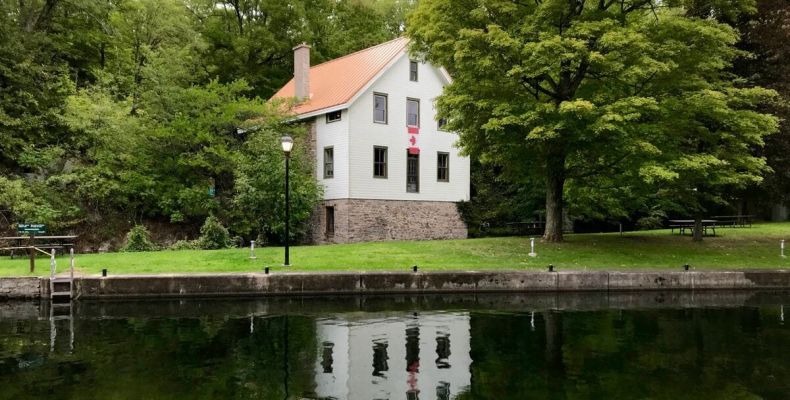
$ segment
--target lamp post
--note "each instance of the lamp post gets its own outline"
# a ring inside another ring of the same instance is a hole
[[[293,147],[293,139],[289,136],[282,136],[281,141],[282,149],[285,156],[285,198],[286,202],[285,215],[285,243],[284,266],[290,266],[289,259],[289,235],[290,213],[289,175],[289,162],[291,151]]]

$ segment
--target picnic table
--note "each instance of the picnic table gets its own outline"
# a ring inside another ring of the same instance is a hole
[[[728,215],[726,216],[714,216],[713,218],[719,220],[719,226],[744,227],[752,228],[752,221],[755,215]]]
[[[693,233],[695,225],[695,220],[691,219],[685,219],[681,220],[669,220],[669,226],[671,230],[671,234],[674,234],[674,230],[678,228],[680,236],[681,235],[685,234],[685,230],[688,229]],[[712,229],[712,236],[717,236],[715,231],[718,221],[714,219],[704,219],[701,221],[702,225],[703,235],[708,235],[708,229]]]

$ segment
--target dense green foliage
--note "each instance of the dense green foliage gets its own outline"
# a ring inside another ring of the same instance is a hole
[[[151,241],[150,234],[146,227],[142,225],[136,225],[126,234],[126,242],[123,248],[123,251],[128,252],[133,252],[152,251],[157,249],[156,245]]]
[[[652,202],[698,215],[712,203],[723,200],[722,194],[759,182],[767,170],[765,160],[751,151],[764,145],[764,137],[777,129],[777,120],[764,112],[763,106],[775,99],[775,92],[766,89],[738,87],[730,69],[738,53],[738,31],[711,18],[696,18],[691,11],[709,6],[724,7],[736,14],[753,8],[750,2],[716,2],[696,7],[685,2],[629,1],[548,0],[533,2],[482,0],[460,3],[448,0],[422,0],[409,20],[409,35],[415,39],[412,51],[448,68],[455,79],[438,100],[438,111],[449,120],[449,128],[461,133],[461,145],[470,154],[502,168],[505,179],[544,192],[547,222],[546,239],[562,240],[563,211],[567,208],[578,214],[614,218],[626,216]]]
[[[413,2],[406,0],[371,1],[293,0],[286,2],[187,0],[33,0],[21,2],[4,0],[0,4],[0,232],[16,222],[30,221],[48,223],[55,232],[79,232],[86,242],[118,241],[132,225],[149,221],[154,239],[194,238],[202,221],[213,214],[235,234],[255,239],[259,234],[274,242],[282,240],[284,206],[282,154],[277,145],[281,136],[288,133],[298,141],[292,160],[294,238],[304,232],[302,225],[320,194],[303,150],[304,128],[289,123],[278,106],[265,100],[292,76],[292,46],[302,42],[311,43],[315,63],[395,37],[402,31],[405,14]],[[171,227],[160,233],[162,224]]]

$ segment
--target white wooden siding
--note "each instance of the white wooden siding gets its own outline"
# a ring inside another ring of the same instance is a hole
[[[470,163],[468,158],[460,156],[455,144],[458,138],[456,134],[438,130],[435,116],[434,99],[441,94],[445,82],[439,69],[425,63],[419,63],[419,81],[415,82],[409,80],[409,59],[405,52],[399,58],[357,97],[348,109],[343,110],[341,121],[326,124],[325,115],[316,116],[316,176],[324,186],[326,199],[355,198],[364,199],[440,201],[467,201],[470,195]],[[417,145],[420,149],[420,172],[419,193],[407,193],[406,188],[406,163],[408,142],[406,106],[407,98],[420,99],[420,131]],[[388,148],[387,178],[373,178],[373,146],[383,146]],[[388,100],[388,124],[373,123],[373,93],[387,94]],[[437,177],[437,152],[449,152],[449,182],[438,182]],[[334,178],[323,179],[323,149],[328,146],[334,146]]]
[[[470,172],[469,158],[459,156],[459,150],[455,146],[457,134],[438,130],[433,103],[435,98],[441,94],[444,83],[439,70],[428,64],[421,63],[419,67],[419,82],[409,80],[409,58],[404,53],[392,66],[361,94],[349,108],[350,152],[349,163],[350,179],[349,198],[436,201],[460,201],[469,199]],[[420,176],[419,193],[406,193],[406,164],[408,141],[406,108],[407,98],[420,99],[420,131],[417,145],[420,149]],[[386,146],[388,150],[388,178],[373,178],[373,146]],[[388,124],[373,123],[373,92],[388,94]],[[449,182],[437,182],[437,152],[446,152],[450,154]]]
[[[340,199],[349,197],[349,172],[348,168],[349,150],[348,141],[349,131],[349,114],[348,110],[343,110],[341,120],[335,122],[327,123],[325,115],[316,116],[316,176],[320,184],[324,185],[324,199]],[[324,148],[332,146],[334,149],[334,178],[324,179],[323,169],[324,167]]]

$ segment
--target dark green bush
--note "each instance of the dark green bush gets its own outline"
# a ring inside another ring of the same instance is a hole
[[[209,215],[200,230],[201,235],[198,241],[200,249],[222,249],[230,247],[232,243],[229,233],[226,227],[222,225],[219,219],[212,215]]]
[[[142,225],[136,225],[126,234],[126,242],[123,248],[123,251],[128,252],[152,251],[157,250],[157,246],[151,241],[149,231]]]

